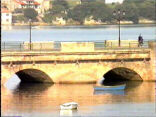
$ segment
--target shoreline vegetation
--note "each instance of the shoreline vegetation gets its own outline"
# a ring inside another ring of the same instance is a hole
[[[74,23],[60,24],[52,24],[51,22],[51,24],[43,22],[33,22],[32,21],[31,26],[94,26],[109,25],[118,25],[117,21],[116,23],[97,23],[99,24],[95,23],[90,23],[82,24]],[[152,25],[156,24],[156,22],[151,20],[140,20],[138,24],[134,24],[133,22],[127,21],[121,21],[121,23],[119,24],[124,25],[142,25],[142,24],[146,25],[150,24],[148,25]],[[31,24],[27,23],[13,23],[10,25],[2,24],[2,26],[28,26]]]
[[[55,0],[51,2],[51,8],[50,8],[42,13],[38,13],[35,9],[31,8],[25,8],[23,9],[19,8],[14,10],[12,19],[13,23],[13,25],[27,25],[31,22],[32,25],[47,26],[68,26],[72,25],[79,26],[84,26],[89,25],[87,26],[94,25],[118,25],[118,21],[121,21],[121,24],[154,24],[155,22],[155,15],[154,15],[156,11],[155,6],[154,7],[155,1],[153,0],[148,1],[146,0],[124,0],[122,4],[117,3],[107,4],[101,0],[83,0],[79,3],[76,2],[75,5],[71,4],[70,0]]]

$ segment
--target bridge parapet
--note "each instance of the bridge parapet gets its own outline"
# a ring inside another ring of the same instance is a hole
[[[32,62],[41,61],[77,61],[87,61],[91,60],[98,61],[126,61],[138,60],[142,60],[146,59],[149,60],[150,58],[150,50],[148,49],[142,49],[144,50],[139,49],[137,50],[112,50],[106,51],[108,50],[103,51],[91,52],[41,52],[20,52],[2,52],[2,63],[11,62],[18,62],[16,63],[23,61],[27,62],[28,61],[34,61]]]
[[[54,42],[32,42],[31,44],[27,42],[20,42],[16,43],[6,42],[2,42],[2,51],[53,51],[68,52],[92,52],[100,50],[118,49],[129,49],[148,48],[148,42],[143,42],[145,43],[141,46],[139,46],[137,41],[135,40],[123,40],[121,41],[121,45],[122,46],[118,47],[118,41],[112,40],[106,40],[104,41],[92,41],[84,42],[86,41],[72,42],[58,42],[60,41]],[[30,49],[31,47],[31,50]]]

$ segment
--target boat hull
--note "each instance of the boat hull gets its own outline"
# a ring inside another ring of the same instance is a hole
[[[62,105],[60,105],[60,109],[63,110],[72,110],[77,109],[78,105],[77,103],[66,103]]]

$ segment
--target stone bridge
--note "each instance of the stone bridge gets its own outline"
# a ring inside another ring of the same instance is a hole
[[[104,49],[102,50],[90,51],[90,49],[82,49],[81,52],[75,51],[70,50],[70,51],[31,51],[24,51],[18,52],[2,51],[2,57],[1,66],[2,70],[1,75],[1,83],[3,84],[10,78],[15,74],[20,78],[22,82],[41,82],[64,83],[95,83],[104,76],[107,80],[111,79],[115,81],[120,80],[136,80],[151,81],[155,81],[155,57],[154,43],[150,43],[152,44],[147,48],[118,48]],[[86,45],[82,45],[78,48],[81,48]],[[112,77],[109,76],[112,75]]]

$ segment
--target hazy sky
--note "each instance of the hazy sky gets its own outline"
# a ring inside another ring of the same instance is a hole
[[[106,3],[119,2],[121,3],[123,0],[105,0],[106,2]]]

